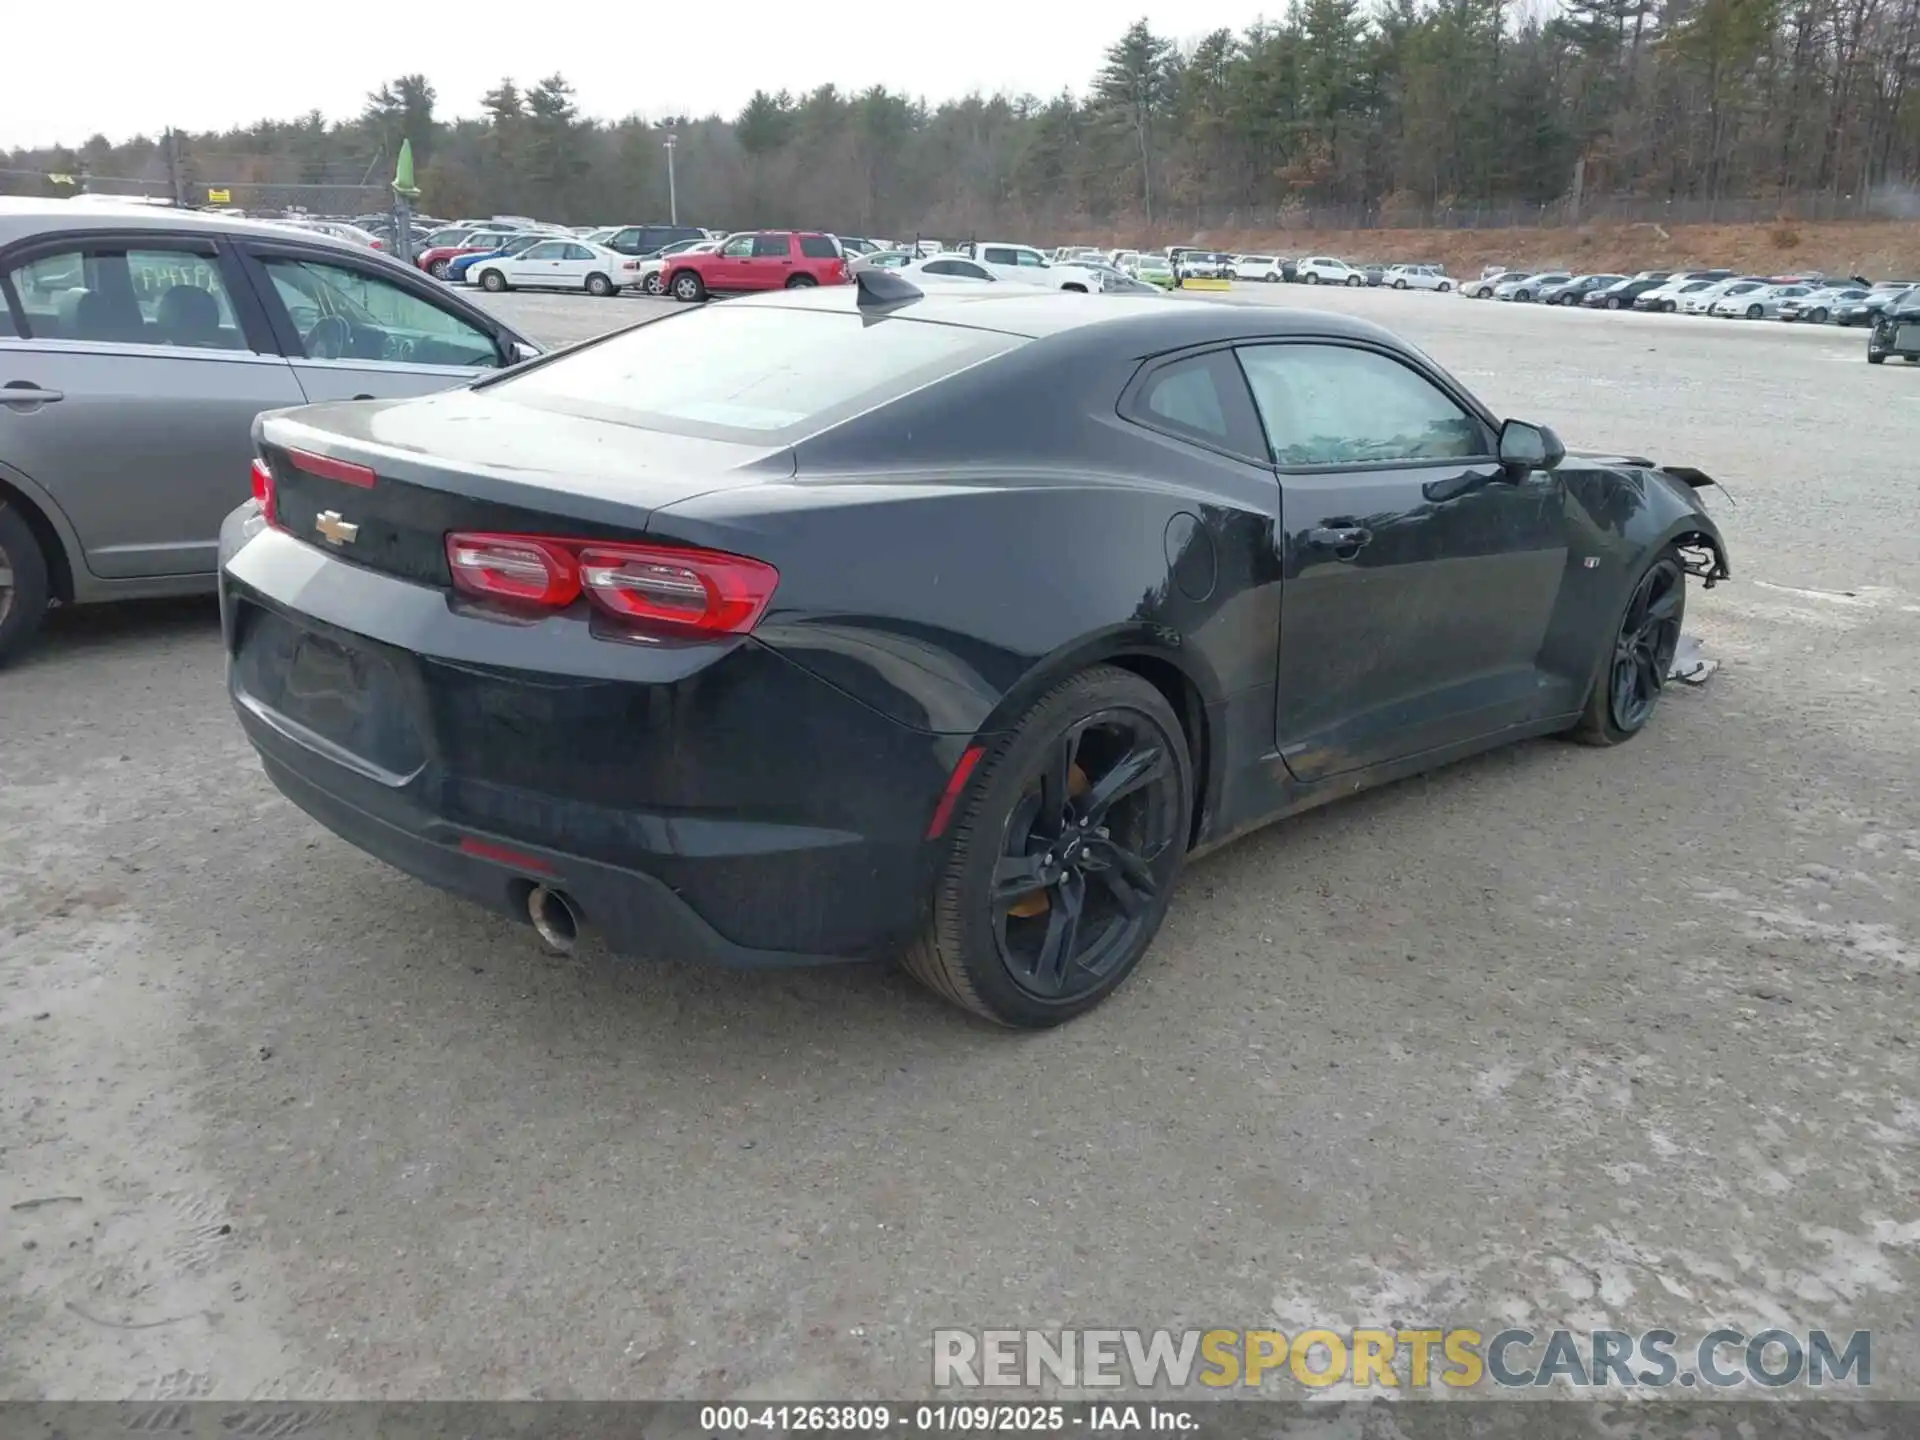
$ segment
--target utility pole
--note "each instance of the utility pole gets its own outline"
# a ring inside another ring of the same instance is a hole
[[[180,162],[178,133],[170,126],[165,130],[164,145],[171,193],[174,205],[178,208],[185,208],[187,203]]]
[[[677,225],[677,195],[674,157],[677,137],[674,132],[668,131],[664,137],[663,144],[666,153],[669,185],[670,224]]]

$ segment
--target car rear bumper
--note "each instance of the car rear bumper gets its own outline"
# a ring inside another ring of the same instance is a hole
[[[534,883],[567,893],[585,925],[617,952],[746,968],[883,958],[898,951],[923,922],[932,848],[922,837],[965,737],[934,737],[888,719],[752,640],[717,647],[651,648],[564,634],[564,620],[517,628],[460,614],[441,591],[351,565],[273,531],[247,540],[221,570],[221,602],[231,700],[270,780],[296,805],[352,844],[418,878],[519,919]]]

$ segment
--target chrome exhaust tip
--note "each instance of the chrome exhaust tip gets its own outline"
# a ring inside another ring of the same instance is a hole
[[[561,892],[542,885],[534,885],[527,895],[528,915],[534,929],[548,949],[559,955],[570,955],[575,948],[580,928],[578,915],[571,901]]]

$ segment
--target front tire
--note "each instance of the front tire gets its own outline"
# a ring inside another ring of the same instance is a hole
[[[0,500],[0,666],[21,653],[39,631],[44,620],[49,598],[48,565],[32,530],[18,510]]]
[[[1763,314],[1763,307],[1758,304],[1753,304],[1746,308],[1746,319],[1755,320],[1762,318]]]
[[[1679,549],[1671,544],[1656,554],[1636,581],[1597,668],[1586,708],[1570,735],[1579,742],[1597,746],[1619,745],[1640,732],[1652,717],[1673,662],[1683,625],[1685,608],[1685,571]]]
[[[490,293],[500,293],[505,291],[507,287],[504,277],[499,271],[490,270],[483,273],[481,280],[481,288]]]
[[[971,781],[934,886],[931,924],[903,959],[910,974],[951,1002],[1005,1026],[1050,1028],[1094,1008],[1124,981],[1156,937],[1185,856],[1193,789],[1191,760],[1177,717],[1158,690],[1127,671],[1101,666],[1072,677],[1048,692],[990,752]]]
[[[1877,352],[1869,350],[1867,356],[1868,363],[1874,365],[1880,365],[1884,363],[1886,356],[1884,352]]]
[[[705,300],[707,291],[702,279],[696,272],[684,271],[674,277],[671,287],[671,292],[676,300],[689,303]]]
[[[1408,288],[1408,282],[1403,278],[1395,280],[1393,288],[1404,291]]]

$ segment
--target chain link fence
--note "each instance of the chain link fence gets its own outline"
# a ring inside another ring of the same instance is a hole
[[[1197,207],[1166,218],[1203,229],[1295,231],[1345,231],[1383,229],[1457,230],[1555,228],[1595,223],[1672,225],[1769,223],[1782,219],[1809,222],[1920,218],[1920,192],[1903,186],[1890,186],[1865,194],[1815,194],[1736,198],[1585,197],[1578,205],[1566,198],[1549,202],[1499,201],[1429,204],[1393,200],[1351,205],[1286,205],[1275,207]]]

